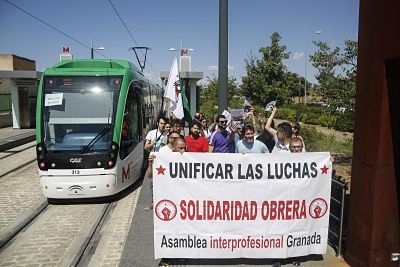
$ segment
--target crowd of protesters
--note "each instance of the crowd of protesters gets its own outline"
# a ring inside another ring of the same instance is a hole
[[[300,124],[297,122],[283,122],[275,126],[274,122],[274,118],[277,108],[273,107],[270,117],[266,118],[261,114],[259,114],[257,123],[252,107],[245,113],[242,122],[229,121],[223,114],[214,116],[211,122],[199,112],[196,113],[185,135],[184,122],[176,118],[169,119],[165,117],[159,117],[157,123],[157,127],[147,134],[144,148],[150,152],[157,152],[164,146],[168,145],[169,134],[173,132],[179,134],[185,139],[187,152],[232,153],[270,153],[293,152],[290,147],[291,140],[301,141],[301,153],[306,151],[304,142],[300,134]],[[173,148],[169,146],[169,151]]]
[[[275,127],[274,122],[274,118],[277,108],[273,107],[270,115],[267,119],[261,114],[258,115],[258,123],[257,123],[252,107],[245,113],[242,122],[229,121],[223,114],[215,115],[211,123],[201,113],[197,112],[189,125],[187,134],[185,135],[184,122],[176,118],[170,119],[163,117],[159,117],[157,123],[157,127],[147,134],[144,148],[150,152],[168,153],[179,152],[230,153],[297,153],[306,151],[303,139],[300,135],[300,124],[297,122],[282,122]],[[149,166],[146,173],[148,178],[152,178],[152,164],[156,156],[154,153],[150,153],[149,160]],[[291,258],[293,266],[300,266],[299,258]],[[146,208],[146,210],[153,209],[152,204]],[[280,262],[276,262],[273,266],[280,266]],[[150,185],[152,191],[152,182]]]

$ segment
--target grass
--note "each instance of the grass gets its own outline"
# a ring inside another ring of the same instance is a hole
[[[336,173],[336,175],[348,183],[348,194],[350,191],[351,174],[353,139],[351,138],[347,138],[342,135],[342,138],[338,138],[333,134],[327,135],[317,131],[315,127],[305,126],[301,128],[301,131],[307,151],[312,152],[329,151],[334,160],[333,167]]]
[[[351,155],[352,153],[353,142],[351,138],[346,139],[344,140],[336,138],[333,134],[329,135],[326,135],[317,131],[314,127],[310,127],[304,126],[306,127],[302,127],[302,134],[307,151],[311,152],[328,151],[332,154],[344,154]]]

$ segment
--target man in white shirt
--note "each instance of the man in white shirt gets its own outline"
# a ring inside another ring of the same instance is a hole
[[[145,139],[144,149],[148,151],[158,152],[161,147],[162,142],[163,138],[169,133],[165,130],[165,125],[167,121],[168,120],[164,117],[159,117],[157,123],[157,128],[150,131],[148,133]]]
[[[273,120],[277,109],[278,108],[274,107],[270,116],[269,117],[265,126],[265,128],[273,137],[275,141],[275,145],[272,151],[272,153],[283,152],[290,153],[289,145],[292,137],[292,128],[290,123],[288,122],[283,122],[278,125],[276,130],[273,128],[271,126]]]

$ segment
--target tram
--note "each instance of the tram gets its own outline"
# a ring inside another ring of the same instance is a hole
[[[50,203],[54,203],[62,199],[79,199],[105,197],[114,195],[131,185],[140,178],[146,161],[144,144],[146,133],[155,125],[157,117],[163,112],[163,89],[147,80],[139,69],[130,62],[122,60],[98,59],[63,61],[44,71],[40,81],[37,100],[36,121],[36,150],[41,190]]]

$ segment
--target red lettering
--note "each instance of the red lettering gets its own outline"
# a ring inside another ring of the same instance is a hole
[[[212,220],[214,217],[214,213],[215,215],[214,211],[215,211],[214,207],[214,203],[211,201],[207,201],[207,220]]]
[[[130,164],[128,164],[127,169],[126,171],[123,165],[122,168],[122,180],[126,179],[130,179],[130,168],[131,170]]]
[[[240,220],[241,218],[242,211],[241,202],[239,201],[235,201],[234,204],[235,213],[234,216],[234,220]]]
[[[188,218],[189,220],[193,220],[195,216],[195,205],[194,201],[190,200],[188,203]]]
[[[283,201],[279,201],[278,204],[278,219],[283,220],[285,219],[284,212],[285,206],[285,202]]]
[[[291,220],[292,218],[292,202],[293,202],[292,200],[288,200],[286,203],[286,220]]]
[[[299,219],[302,218],[306,218],[306,204],[304,199],[302,202],[301,210],[300,214]]]
[[[230,205],[229,201],[223,201],[223,218],[221,219],[226,220],[230,220],[229,211],[230,209]]]
[[[196,215],[196,220],[202,220],[203,218],[201,214],[205,214],[204,213],[200,213],[200,209],[199,211],[200,208],[199,201],[196,201],[196,207],[195,205]]]
[[[219,220],[223,219],[221,217],[221,209],[219,201],[217,201],[215,208],[216,208],[215,213],[215,215],[214,220],[220,219]]]
[[[183,199],[180,203],[180,207],[181,211],[180,216],[182,220],[185,220],[187,216],[186,207],[185,209],[186,205],[186,201],[184,200]]]
[[[261,208],[256,201],[238,201],[240,200],[224,201],[200,200],[181,200],[180,205],[180,218],[183,220],[238,220],[256,220],[258,216],[258,211],[260,211],[260,215],[263,220],[288,220],[305,219],[307,216],[306,200],[266,200],[261,203]]]
[[[261,209],[261,215],[263,220],[268,220],[269,216],[269,205],[268,201],[263,201]]]
[[[277,204],[276,201],[270,201],[270,207],[271,205],[270,212],[270,220],[275,220],[277,216],[276,209]]]
[[[296,201],[295,199],[294,204],[293,211],[294,219],[300,218],[299,217],[299,201]]]

